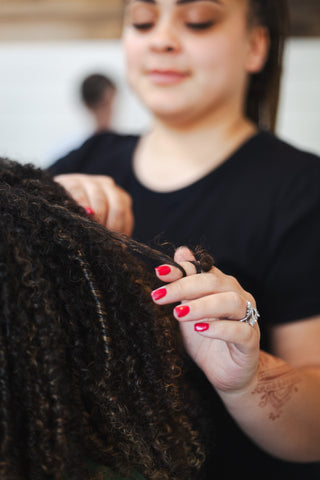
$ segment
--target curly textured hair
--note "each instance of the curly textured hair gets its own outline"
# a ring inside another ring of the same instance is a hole
[[[184,358],[175,321],[167,309],[158,307],[151,301],[150,291],[157,286],[151,271],[142,260],[153,257],[158,263],[164,261],[161,255],[123,236],[107,231],[87,215],[48,174],[30,165],[26,166],[0,158],[0,289],[1,293],[0,342],[0,479],[5,480],[79,479],[97,478],[86,469],[84,459],[108,466],[115,471],[129,476],[133,468],[149,479],[195,479],[204,457],[192,412],[189,393],[182,376]]]

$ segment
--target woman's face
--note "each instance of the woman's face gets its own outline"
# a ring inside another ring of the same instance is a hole
[[[145,105],[158,117],[168,121],[181,122],[222,109],[242,107],[246,86],[248,73],[254,71],[252,63],[253,50],[252,31],[248,25],[248,0],[128,0],[127,4],[123,38],[126,57],[128,81]]]

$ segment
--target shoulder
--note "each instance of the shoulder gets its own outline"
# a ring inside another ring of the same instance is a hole
[[[320,170],[320,157],[315,154],[298,148],[270,133],[265,131],[261,131],[252,139],[251,146],[252,153],[256,155],[256,159],[259,163],[260,168],[263,167],[271,172],[278,171],[278,172],[295,173],[303,170],[306,171],[310,169],[315,170]]]
[[[317,266],[320,261],[320,224],[319,220],[320,210],[320,158],[316,155],[299,149],[272,135],[263,133],[260,137],[260,154],[257,160],[260,166],[261,182],[257,184],[256,202],[259,208],[257,214],[266,213],[262,217],[265,226],[264,235],[264,269],[260,278],[264,293],[264,315],[272,324],[289,322],[319,314],[320,308],[318,289],[318,275]]]
[[[239,148],[237,152],[225,166],[223,181],[228,185],[233,208],[239,209],[245,207],[250,210],[257,219],[265,217],[278,216],[285,206],[289,210],[300,211],[300,204],[306,206],[309,202],[319,205],[320,199],[320,158],[316,155],[299,149],[268,132],[260,131]],[[234,208],[235,197],[238,200]]]
[[[113,131],[108,131],[99,133],[91,137],[91,142],[102,147],[117,148],[124,149],[129,148],[134,145],[135,145],[139,137],[138,135],[117,133]]]
[[[78,148],[73,150],[58,160],[53,164],[48,169],[51,174],[56,175],[64,173],[88,173],[103,174],[108,162],[112,163],[113,159],[117,159],[127,158],[131,156],[139,137],[137,135],[121,134],[110,131],[99,133],[90,137]]]
[[[292,145],[270,133],[262,131],[252,138],[242,151],[246,153],[242,159],[241,166],[251,187],[257,198],[261,197],[264,202],[268,195],[272,201],[272,205],[282,202],[286,203],[289,207],[294,198],[298,203],[303,199],[304,205],[309,198],[319,203],[320,191],[319,187],[320,179],[320,157],[317,155],[298,148]]]

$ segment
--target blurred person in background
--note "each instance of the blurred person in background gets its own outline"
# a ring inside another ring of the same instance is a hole
[[[94,121],[94,130],[96,134],[110,129],[111,125],[114,102],[117,90],[115,83],[110,77],[100,73],[95,73],[86,77],[81,84],[81,100],[88,110]]]
[[[81,101],[89,115],[92,125],[90,134],[86,132],[77,133],[72,140],[62,141],[50,154],[50,158],[55,160],[60,157],[68,158],[71,163],[79,163],[84,164],[88,162],[95,156],[101,145],[101,141],[103,141],[105,137],[109,138],[109,133],[112,133],[112,119],[115,100],[117,92],[116,83],[108,76],[102,73],[92,73],[84,78],[81,82],[79,89],[79,94]]]

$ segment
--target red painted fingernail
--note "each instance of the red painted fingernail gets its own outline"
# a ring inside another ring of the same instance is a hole
[[[167,275],[171,272],[171,267],[166,265],[161,265],[163,266],[160,266],[156,268],[155,269],[158,274],[162,276]]]
[[[209,324],[207,323],[196,323],[194,326],[194,330],[197,332],[203,332],[208,330],[209,328]]]
[[[91,209],[93,208],[87,207],[85,210],[88,215],[92,216],[96,213]]]
[[[187,315],[190,311],[190,307],[186,305],[182,305],[174,308],[175,312],[179,319]]]
[[[152,292],[151,291],[151,295],[154,301],[155,299],[156,301],[164,297],[167,293],[167,292],[166,288],[161,288],[156,290]]]

